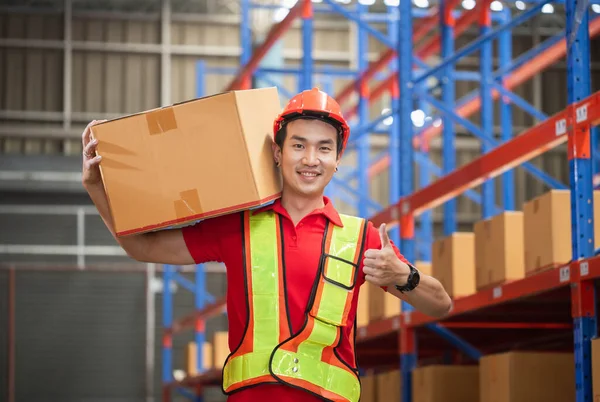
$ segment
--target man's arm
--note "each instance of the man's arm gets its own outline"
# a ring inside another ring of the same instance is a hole
[[[87,126],[82,135],[83,153],[83,161],[82,182],[106,226],[115,239],[129,256],[137,261],[179,265],[186,265],[195,263],[188,250],[181,229],[165,230],[154,232],[120,237],[116,235],[107,197],[101,178],[99,167],[101,156],[95,156],[97,141],[91,139],[90,127],[101,121],[93,121]]]
[[[402,293],[395,288],[395,285],[402,285],[406,283],[408,277],[409,267],[396,256],[397,260],[396,264],[405,265],[397,270],[403,273],[398,275],[398,279],[387,286],[387,292],[408,303],[417,310],[432,317],[439,318],[445,316],[451,311],[452,305],[452,301],[440,282],[436,279],[420,272],[420,281],[418,286],[414,289],[408,292]]]
[[[420,282],[416,289],[409,292],[403,293],[395,289],[395,285],[403,285],[407,283],[410,269],[406,262],[401,259],[397,250],[392,244],[387,234],[384,223],[379,229],[380,241],[380,248],[370,248],[364,252],[364,270],[366,280],[378,286],[387,287],[388,292],[409,303],[417,310],[432,317],[439,318],[449,313],[452,307],[452,301],[440,282],[431,276],[423,274],[420,275]]]

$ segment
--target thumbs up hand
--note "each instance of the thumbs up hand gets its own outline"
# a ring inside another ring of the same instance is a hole
[[[363,263],[364,265],[363,270],[366,276],[366,280],[377,286],[387,286],[397,284],[404,284],[407,280],[410,270],[408,266],[399,259],[394,250],[386,230],[386,226],[384,222],[379,229],[379,234],[381,242],[381,249],[369,249],[365,251]]]

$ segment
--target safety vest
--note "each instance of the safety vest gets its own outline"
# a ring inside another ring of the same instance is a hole
[[[341,343],[342,331],[349,323],[353,332],[355,323],[348,320],[365,239],[366,224],[364,219],[341,215],[343,228],[329,223],[326,227],[317,277],[313,285],[303,328],[297,334],[292,334],[287,312],[286,287],[295,285],[285,283],[285,262],[283,258],[283,236],[281,218],[271,211],[257,213],[243,212],[244,232],[243,244],[248,318],[243,338],[239,345],[226,359],[223,370],[223,392],[229,394],[251,386],[268,383],[282,383],[303,389],[331,401],[358,401],[361,393],[360,383],[357,372],[337,357],[336,347]]]

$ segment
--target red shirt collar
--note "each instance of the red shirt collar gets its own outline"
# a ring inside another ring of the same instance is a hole
[[[324,207],[316,209],[308,215],[322,214],[323,215],[336,226],[343,227],[343,224],[339,215],[339,214],[328,197],[324,196],[323,195]],[[287,211],[281,204],[281,200],[282,199],[278,198],[271,204],[256,209],[253,213],[258,213],[271,210],[281,215],[285,216],[289,218],[289,215]]]

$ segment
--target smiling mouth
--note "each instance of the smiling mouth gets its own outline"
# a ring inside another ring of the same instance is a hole
[[[321,174],[318,173],[312,172],[297,172],[301,175],[305,177],[315,177]]]

